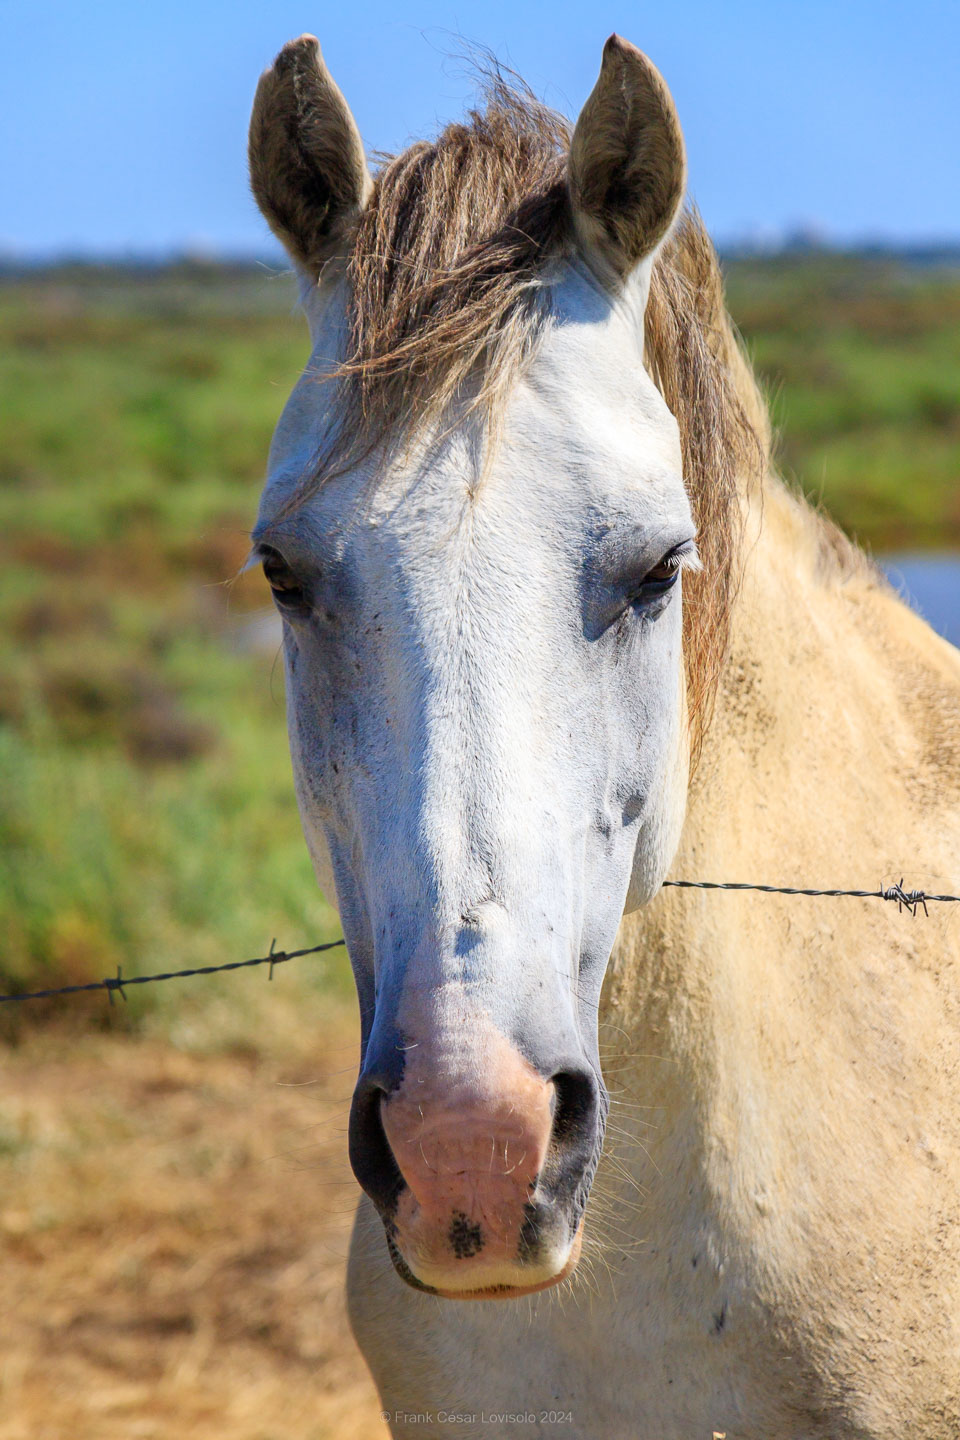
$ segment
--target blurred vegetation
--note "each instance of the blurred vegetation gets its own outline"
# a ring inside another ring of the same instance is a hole
[[[765,387],[779,436],[777,459],[780,472],[826,508],[847,531],[874,552],[960,548],[960,270],[904,265],[889,258],[803,253],[796,255],[734,261],[726,265],[728,303]]]
[[[0,543],[4,578],[0,607],[0,988],[83,982],[123,968],[126,974],[210,964],[266,953],[273,935],[288,949],[337,936],[337,917],[320,899],[300,832],[287,758],[282,675],[267,618],[273,610],[258,572],[231,583],[243,565],[273,424],[307,354],[303,324],[293,313],[293,282],[261,272],[184,267],[142,275],[87,269],[40,274],[0,286],[0,391],[5,419],[0,447]],[[185,986],[131,990],[128,1017],[159,1005],[183,1004]],[[300,962],[280,974],[344,981],[342,951],[328,965]],[[83,1011],[102,1015],[101,997],[92,997]]]
[[[260,269],[191,266],[141,272],[90,267],[22,275],[0,284],[0,542],[4,578],[0,599],[0,988],[79,983],[124,968],[125,973],[217,963],[265,952],[272,937],[290,948],[336,936],[337,918],[319,898],[300,833],[290,782],[280,670],[269,647],[269,601],[259,573],[235,578],[244,561],[272,426],[308,352],[291,280]],[[960,540],[960,275],[912,271],[889,263],[817,256],[729,264],[730,305],[768,388],[781,435],[780,466],[861,539],[877,549],[957,545]],[[342,950],[324,966],[302,962],[281,972],[285,985],[349,987]],[[133,991],[127,1018],[184,1011],[184,991],[171,986]],[[99,996],[88,1013],[107,1013]]]

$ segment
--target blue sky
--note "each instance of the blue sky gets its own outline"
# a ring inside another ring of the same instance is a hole
[[[245,130],[257,76],[283,42],[307,29],[316,33],[370,149],[394,149],[460,113],[472,94],[469,73],[455,57],[458,36],[487,45],[516,68],[549,102],[574,115],[594,83],[604,38],[615,29],[648,52],[671,85],[688,141],[691,191],[716,237],[775,236],[798,226],[813,226],[838,242],[872,237],[911,242],[960,237],[960,90],[956,78],[960,41],[959,0],[755,0],[663,0],[655,6],[578,0],[490,0],[486,3],[337,4],[280,0],[84,0],[0,0],[0,165],[4,196],[0,212],[0,251],[48,254],[67,251],[154,253],[186,246],[233,252],[270,252],[270,238],[248,195],[245,171]]]

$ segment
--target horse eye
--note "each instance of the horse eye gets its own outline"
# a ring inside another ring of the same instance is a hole
[[[681,552],[672,550],[660,563],[647,572],[642,581],[634,598],[639,601],[663,594],[674,585],[680,573],[682,562]]]
[[[277,605],[287,609],[301,608],[306,606],[306,597],[302,587],[289,567],[278,552],[270,551],[265,553],[262,562],[263,572]]]
[[[675,554],[671,554],[650,570],[644,578],[644,586],[651,583],[659,585],[668,585],[673,583],[679,575],[680,567],[679,557]]]

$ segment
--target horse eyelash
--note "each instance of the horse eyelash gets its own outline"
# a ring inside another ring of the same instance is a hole
[[[675,569],[696,572],[703,570],[703,564],[695,540],[691,540],[674,549],[661,563],[666,564]]]

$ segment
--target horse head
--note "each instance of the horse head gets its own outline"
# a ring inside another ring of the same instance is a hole
[[[321,887],[336,898],[355,973],[362,1023],[362,1061],[350,1117],[350,1154],[357,1178],[380,1212],[396,1268],[409,1283],[452,1298],[512,1297],[554,1284],[577,1264],[585,1205],[601,1149],[607,1104],[598,1055],[597,1016],[602,980],[621,916],[657,892],[675,851],[684,814],[690,754],[681,614],[682,572],[699,564],[676,420],[644,365],[644,320],[654,258],[676,217],[684,187],[684,144],[664,81],[641,52],[615,36],[606,43],[599,79],[571,134],[529,98],[496,85],[487,111],[369,172],[355,122],[310,36],[288,44],[259,82],[251,126],[251,170],[256,201],[296,265],[314,350],[278,424],[254,539],[283,622],[290,741],[301,818]]]

